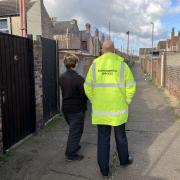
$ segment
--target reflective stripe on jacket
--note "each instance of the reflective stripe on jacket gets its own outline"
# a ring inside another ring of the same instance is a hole
[[[131,101],[134,95],[136,88],[136,84],[132,73],[127,64],[123,62],[123,58],[113,53],[106,53],[99,57],[100,58],[95,59],[88,72],[84,85],[85,92],[92,104],[92,124],[102,124],[106,125],[117,126],[126,123],[128,118],[128,105]]]

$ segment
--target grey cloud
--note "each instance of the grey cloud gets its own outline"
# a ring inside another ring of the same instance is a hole
[[[167,11],[170,5],[171,0],[111,0],[44,0],[46,5],[47,9],[52,16],[57,16],[61,20],[67,20],[71,19],[75,17],[80,19],[80,27],[82,28],[87,21],[96,27],[107,27],[110,20],[111,22],[111,27],[113,32],[119,34],[124,33],[129,30],[133,35],[143,39],[151,37],[151,27],[150,22],[153,21],[157,25],[155,29],[156,35],[160,36],[164,34],[162,21],[160,21],[160,17],[164,15]]]

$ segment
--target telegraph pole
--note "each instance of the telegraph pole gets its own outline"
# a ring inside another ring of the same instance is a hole
[[[129,39],[130,31],[127,31],[126,33],[128,37],[127,42],[127,55],[129,55]]]
[[[153,48],[154,34],[154,24],[155,23],[151,22],[152,28],[152,47],[151,60],[151,78],[153,78]]]
[[[68,50],[69,48],[69,29],[67,28],[66,36],[67,48]]]
[[[110,21],[109,23],[109,32],[108,39],[110,40],[111,39],[110,34],[111,28]]]

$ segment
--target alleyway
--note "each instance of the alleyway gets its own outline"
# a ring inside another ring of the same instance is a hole
[[[112,143],[111,160],[113,175],[113,179],[118,180],[180,180],[180,118],[175,113],[163,91],[157,88],[149,82],[144,80],[144,76],[141,71],[138,62],[135,66],[136,81],[138,86],[136,96],[130,108],[130,113],[129,122],[127,125],[127,132],[129,143],[129,148],[130,152],[134,158],[134,162],[131,166],[125,167],[119,167],[117,158],[115,152],[115,145],[113,140]],[[22,144],[17,148],[9,153],[4,159],[4,161],[0,161],[0,180],[99,180],[103,179],[100,175],[96,160],[96,127],[91,125],[90,114],[87,113],[86,123],[82,141],[82,148],[81,152],[85,157],[85,159],[79,162],[66,162],[64,158],[64,154],[68,130],[66,124],[63,119],[57,119],[48,125],[45,129]]]

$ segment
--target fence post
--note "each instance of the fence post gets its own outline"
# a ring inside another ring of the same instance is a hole
[[[164,53],[162,53],[160,57],[161,57],[161,87],[164,87]]]
[[[32,34],[28,34],[27,37],[27,38],[32,40],[33,39],[33,35]]]
[[[1,98],[0,101],[0,154],[4,153],[3,152],[3,139],[2,126],[2,118],[1,105]]]
[[[57,75],[57,113],[60,113],[60,92],[59,79],[60,75],[59,60],[59,48],[58,41],[56,41],[56,61]]]
[[[164,76],[163,83],[163,87],[167,87],[166,86],[167,82],[166,84],[167,76],[166,78],[167,74],[167,53],[164,53],[164,68],[163,72]]]
[[[41,36],[37,36],[36,40],[34,42],[34,68],[35,86],[35,94],[36,116],[36,132],[44,126],[43,115],[43,94],[42,77],[42,45]]]

